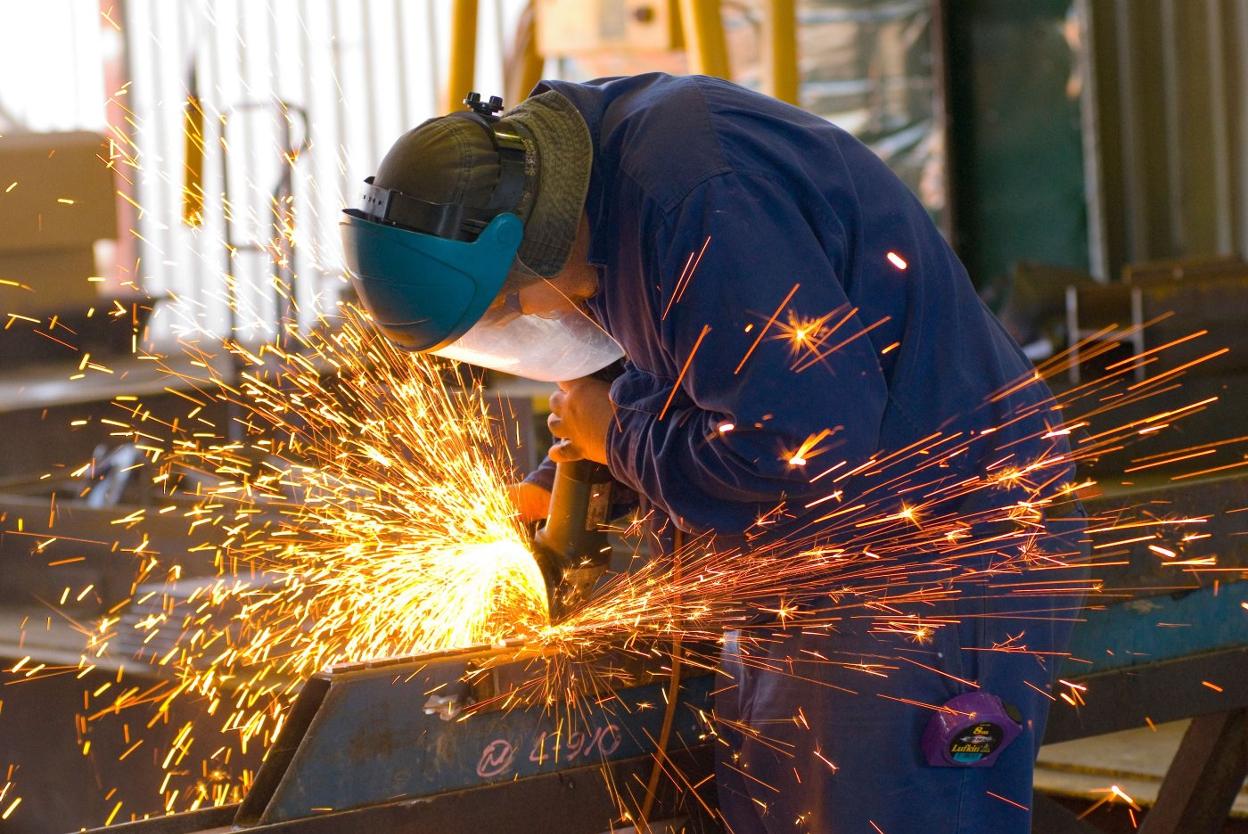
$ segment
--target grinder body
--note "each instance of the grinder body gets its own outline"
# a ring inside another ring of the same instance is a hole
[[[552,623],[560,621],[586,600],[610,560],[609,546],[603,526],[606,522],[611,498],[611,479],[607,466],[586,460],[557,463],[547,520],[537,531],[534,538],[534,554],[545,579]]]

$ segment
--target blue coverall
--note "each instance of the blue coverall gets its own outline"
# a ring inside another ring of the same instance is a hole
[[[793,509],[828,491],[810,478],[823,467],[791,465],[789,455],[805,438],[829,428],[821,460],[858,462],[937,432],[974,432],[996,425],[1021,408],[1040,406],[1032,417],[1001,429],[991,444],[1022,460],[1064,446],[1061,438],[1040,441],[1050,395],[1040,383],[985,405],[991,395],[1032,368],[979,298],[963,267],[914,196],[870,150],[838,127],[801,110],[718,79],[653,74],[587,83],[541,82],[534,94],[554,90],[572,102],[588,124],[595,154],[586,207],[591,235],[589,261],[599,269],[599,291],[588,303],[596,319],[625,349],[626,369],[609,390],[617,412],[606,441],[612,475],[682,529],[733,537],[784,498]],[[718,694],[716,709],[729,745],[722,745],[716,780],[721,811],[735,833],[805,831],[847,834],[951,834],[1028,832],[1033,759],[1047,712],[1052,669],[1033,654],[972,651],[1024,635],[1031,652],[1061,652],[1069,635],[1063,619],[1035,613],[1034,599],[1020,621],[982,617],[998,603],[971,594],[953,606],[963,623],[938,630],[931,645],[871,634],[859,619],[828,633],[774,632],[773,641],[747,649],[733,632],[726,639],[722,669],[737,682]],[[918,741],[932,711],[894,699],[941,704],[967,687],[900,657],[973,681],[1021,709],[1027,729],[991,769],[933,768],[922,761]],[[803,371],[783,339],[764,338],[737,370],[768,318],[792,292],[780,322],[856,310],[833,341],[856,337]],[[892,666],[885,678],[819,662],[796,669],[809,654]],[[965,474],[984,466],[987,449],[961,457]],[[733,721],[761,731],[767,742],[732,731]],[[759,671],[770,660],[796,674]],[[530,478],[549,487],[549,466]],[[743,666],[740,653],[748,650],[756,659]],[[685,267],[701,256],[691,279]]]

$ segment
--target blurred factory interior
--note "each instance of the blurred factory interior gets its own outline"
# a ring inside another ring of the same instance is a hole
[[[194,500],[167,495],[143,424],[176,425],[188,412],[224,429],[222,444],[241,440],[239,403],[207,395],[207,377],[236,392],[255,369],[234,350],[180,347],[228,340],[262,357],[261,344],[295,351],[316,340],[354,291],[345,277],[338,218],[399,133],[455,108],[470,89],[516,104],[544,77],[577,81],[650,72],[720,76],[827,118],[863,141],[911,188],[963,262],[983,299],[1035,364],[1075,355],[1047,380],[1056,393],[1097,382],[1106,362],[1141,356],[1133,381],[1182,372],[1171,399],[1127,405],[1121,421],[1144,420],[1171,404],[1206,403],[1142,452],[1109,448],[1094,461],[1090,513],[1144,505],[1155,516],[1202,518],[1201,533],[1175,561],[1158,558],[1159,539],[1121,535],[1076,628],[1036,769],[1033,832],[1248,832],[1248,383],[1248,0],[142,0],[0,0],[0,585],[0,833],[68,832],[112,825],[118,832],[431,830],[618,831],[638,823],[614,813],[651,771],[654,745],[596,741],[600,761],[539,762],[508,780],[483,765],[481,745],[522,710],[481,725],[439,719],[425,696],[449,684],[434,676],[406,719],[376,686],[430,667],[359,666],[314,679],[291,710],[230,756],[188,747],[198,714],[219,705],[193,680],[167,663],[181,644],[150,625],[215,594],[237,531],[215,522],[195,531]],[[545,449],[548,384],[475,371],[519,473],[536,467]],[[642,830],[718,830],[672,788],[657,792],[673,823]],[[160,585],[145,557],[189,550],[172,585]],[[706,752],[691,748],[670,769],[687,769],[686,787],[708,782]],[[272,679],[289,706],[303,681]],[[402,733],[424,733],[421,750],[404,751]],[[315,374],[332,375],[338,364],[318,354]],[[221,628],[249,616],[246,598]],[[1185,455],[1182,471],[1151,465]]]

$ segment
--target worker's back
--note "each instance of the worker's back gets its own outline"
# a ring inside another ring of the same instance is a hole
[[[621,412],[645,412],[652,421],[679,420],[682,406],[729,416],[739,433],[754,428],[769,440],[726,439],[728,453],[709,440],[664,471],[642,459],[675,454],[666,435],[615,449],[614,469],[631,469],[633,484],[688,526],[739,529],[783,495],[795,510],[831,491],[829,481],[812,483],[815,474],[844,459],[844,472],[877,453],[890,453],[942,431],[949,447],[989,428],[991,437],[921,475],[923,459],[906,461],[910,483],[957,480],[1013,454],[1015,466],[1065,448],[1064,439],[1041,439],[1046,420],[1054,423],[1048,390],[1038,382],[1001,397],[993,396],[1032,373],[1030,364],[980,300],[962,266],[919,202],[868,148],[841,129],[804,111],[715,78],[652,75],[579,84],[543,82],[572,101],[586,119],[595,147],[594,173],[587,202],[592,241],[589,259],[606,270],[592,307],[606,329],[622,344],[633,368],[612,390]],[[792,450],[825,428],[830,434],[804,452],[804,478],[794,479]],[[802,345],[795,332],[813,320],[812,337]],[[849,490],[881,481],[861,478],[841,485]],[[686,486],[706,493],[689,502]]]

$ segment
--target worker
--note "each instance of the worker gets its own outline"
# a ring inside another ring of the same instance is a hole
[[[581,83],[542,81],[526,101],[500,117],[501,102],[469,97],[470,109],[427,121],[399,138],[371,177],[362,206],[346,212],[343,241],[354,284],[380,330],[397,344],[561,384],[550,400],[551,460],[598,460],[639,497],[641,514],[734,546],[774,547],[827,513],[827,501],[880,492],[882,476],[838,479],[836,496],[819,474],[841,460],[845,472],[879,455],[937,436],[969,440],[964,452],[928,473],[913,459],[905,486],[885,490],[935,511],[934,485],[1032,464],[1032,475],[952,501],[969,520],[1023,498],[1044,503],[1071,476],[1060,418],[1043,383],[1012,385],[1033,369],[977,296],[965,270],[918,201],[868,148],[826,120],[721,79],[651,74]],[[831,626],[792,630],[779,624],[726,633],[717,703],[718,806],[734,834],[792,831],[905,834],[1029,833],[1032,768],[1048,708],[1056,658],[1067,646],[1070,602],[1019,602],[987,580],[931,610],[946,627],[916,632],[882,626],[866,607]],[[932,765],[920,742],[938,706],[971,690],[990,693],[1008,708],[1022,732],[989,767]],[[527,516],[543,515],[551,479],[548,462],[516,495]],[[1044,547],[1077,551],[1076,535],[1053,518]],[[989,578],[1001,553],[987,545],[966,554]],[[623,356],[623,372],[610,383],[588,374]]]

